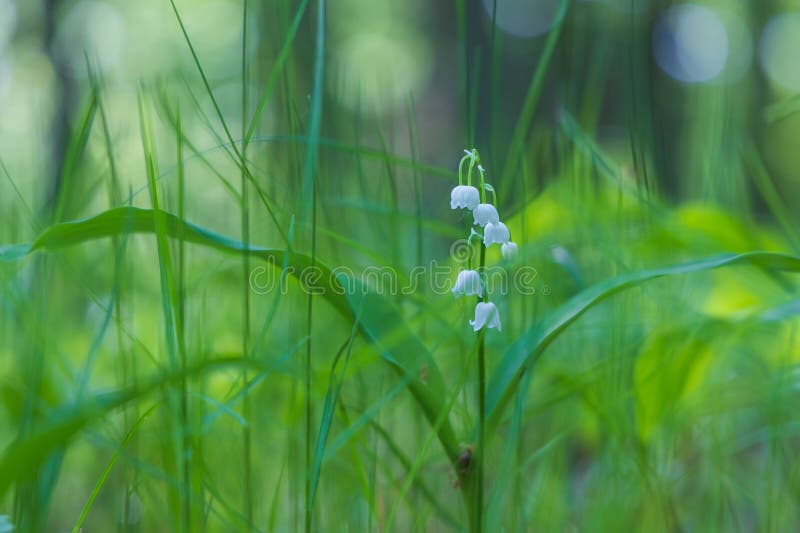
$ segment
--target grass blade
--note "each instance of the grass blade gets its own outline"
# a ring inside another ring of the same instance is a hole
[[[683,275],[730,266],[748,265],[767,270],[791,272],[800,272],[800,258],[784,254],[768,252],[750,252],[742,254],[726,254],[668,267],[625,274],[600,282],[577,294],[552,313],[538,326],[527,331],[509,347],[497,369],[490,380],[487,392],[486,414],[487,418],[497,418],[502,405],[514,390],[523,372],[530,369],[533,364],[550,344],[585,312],[610,297],[625,290],[662,277]]]
[[[306,278],[307,289],[317,291],[347,320],[353,320],[354,310],[364,308],[358,328],[375,347],[378,354],[402,376],[413,376],[409,388],[430,422],[435,422],[444,407],[443,401],[445,386],[441,373],[427,348],[405,323],[401,315],[388,299],[367,290],[354,279],[341,279],[334,276],[330,268],[315,260],[314,265],[320,275],[315,279]],[[0,247],[0,258],[9,261],[19,260],[35,251],[54,250],[98,239],[126,233],[154,233],[157,219],[165,235],[233,254],[240,254],[243,250],[273,266],[283,263],[287,250],[265,248],[251,245],[247,249],[243,243],[182,220],[167,212],[129,207],[120,207],[86,219],[53,225],[47,229],[31,244],[17,244]],[[451,425],[445,420],[438,429],[439,438],[450,460],[455,461],[459,454],[457,441]],[[311,256],[291,251],[288,264],[292,266],[290,274],[296,277],[312,266]],[[424,364],[427,370],[426,382],[420,380],[419,373]]]
[[[101,490],[105,484],[113,468],[120,456],[122,451],[132,439],[138,430],[150,415],[161,403],[156,403],[145,411],[130,429],[109,462],[98,480],[81,512],[79,517],[72,529],[72,533],[80,533],[81,527]]]

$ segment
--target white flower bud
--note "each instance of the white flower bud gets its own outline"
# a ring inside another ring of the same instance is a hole
[[[498,310],[494,304],[490,302],[480,302],[476,305],[475,312],[475,318],[469,322],[475,332],[485,327],[488,329],[491,328],[496,328],[499,332],[502,329]]]
[[[505,259],[510,261],[515,259],[518,254],[518,245],[515,243],[510,241],[501,245],[501,249],[502,257]]]
[[[473,210],[480,204],[480,195],[478,189],[472,186],[459,185],[452,189],[451,194],[451,209],[456,209],[465,208]]]
[[[489,223],[499,223],[499,215],[493,204],[480,204],[473,210],[474,224],[482,226],[486,226]]]
[[[493,223],[489,222],[485,227],[484,232],[484,244],[487,248],[492,244],[496,243],[501,244],[505,244],[509,242],[510,238],[510,234],[506,225],[501,222]]]
[[[481,297],[483,296],[483,291],[480,276],[476,270],[463,270],[458,274],[456,282],[451,292],[457,297],[461,295],[469,296],[474,295]]]

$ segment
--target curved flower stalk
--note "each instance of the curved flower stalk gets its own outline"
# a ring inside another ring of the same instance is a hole
[[[518,253],[518,245],[512,242],[509,229],[501,220],[496,206],[497,200],[496,190],[485,180],[486,171],[481,164],[477,149],[466,150],[459,164],[458,176],[459,184],[451,190],[451,209],[471,209],[473,217],[473,224],[467,242],[471,243],[474,236],[482,241],[483,250],[494,244],[500,244],[503,258],[512,261]],[[476,331],[493,328],[501,330],[499,312],[495,305],[488,301],[488,296],[483,290],[482,272],[470,269],[459,271],[452,293],[457,297],[464,295],[477,295],[480,301],[476,304],[475,318],[469,322]],[[478,172],[477,187],[472,185],[473,175],[476,168]],[[487,202],[487,193],[491,193],[491,202]],[[492,317],[489,316],[489,309],[491,305]]]
[[[475,210],[481,202],[481,194],[477,188],[472,185],[472,176],[474,168],[479,160],[478,152],[473,149],[472,151],[466,150],[459,164],[459,172],[458,174],[459,184],[451,190],[451,209],[460,209],[465,208],[471,210]],[[463,169],[466,162],[469,162],[466,181],[466,185],[464,184]]]

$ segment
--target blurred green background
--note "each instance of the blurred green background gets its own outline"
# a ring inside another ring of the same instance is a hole
[[[800,202],[800,1],[512,0],[403,1],[351,0],[139,0],[0,0],[0,457],[0,530],[35,531],[423,531],[701,530],[794,531],[800,523],[798,441],[798,206]],[[474,307],[424,281],[409,294],[387,293],[368,283],[354,295],[314,294],[296,273],[309,264],[346,268],[357,277],[371,267],[389,268],[403,281],[433,263],[459,269],[450,245],[468,235],[471,216],[447,208],[464,148],[477,148],[520,256],[510,261],[490,247],[486,260],[513,275],[532,266],[532,291],[495,294],[504,329],[476,337],[467,325]],[[476,361],[484,338],[488,378],[485,449],[475,452],[480,410]],[[252,273],[264,267],[289,290],[254,291]],[[484,477],[460,463],[465,455],[483,457]],[[485,494],[476,519],[476,491]]]

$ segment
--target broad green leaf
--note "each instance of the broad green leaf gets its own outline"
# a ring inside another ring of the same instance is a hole
[[[709,340],[700,335],[688,333],[685,327],[667,327],[648,338],[637,357],[633,377],[634,381],[636,416],[636,429],[641,439],[646,442],[657,428],[663,424],[679,408],[683,396],[701,382],[713,354],[709,344]]]
[[[318,259],[314,262],[313,270],[310,256],[290,250],[287,265],[292,268],[288,273],[298,279],[305,290],[314,291],[326,300],[348,321],[354,320],[354,310],[363,305],[363,311],[358,328],[376,348],[377,353],[402,375],[414,376],[409,383],[410,390],[431,423],[435,421],[442,409],[445,389],[444,380],[429,351],[419,339],[407,326],[402,316],[389,299],[371,292],[352,279],[336,277],[328,266]],[[6,261],[20,260],[28,254],[37,251],[55,250],[102,238],[131,233],[155,234],[156,219],[168,236],[235,255],[247,251],[251,257],[264,260],[275,266],[284,264],[286,250],[266,248],[253,245],[247,246],[238,241],[185,221],[169,213],[126,206],[109,210],[93,217],[54,225],[48,228],[31,244],[17,244],[0,247],[0,259]],[[454,460],[458,454],[458,444],[449,422],[445,420],[440,426],[439,437],[449,457]],[[426,377],[424,382],[418,377],[424,367]]]
[[[286,250],[254,246],[245,247],[243,243],[182,220],[166,212],[125,206],[109,210],[95,216],[54,225],[44,230],[32,244],[13,244],[0,247],[0,261],[16,261],[35,251],[55,250],[94,240],[129,233],[155,233],[156,220],[163,222],[165,233],[170,237],[213,248],[227,253],[238,254],[248,250],[250,256],[270,262],[274,265],[282,265]],[[331,285],[331,280],[335,280],[329,268],[317,260],[316,267],[319,275],[307,276],[300,280],[308,290],[318,290],[324,293],[326,300],[345,316],[352,316],[351,312],[340,287]],[[305,272],[310,272],[311,258],[304,254],[291,252],[292,275],[299,277]]]
[[[444,379],[430,352],[418,337],[410,330],[399,312],[389,300],[379,295],[364,290],[356,283],[349,292],[347,297],[353,309],[361,309],[359,327],[362,332],[372,343],[381,356],[394,367],[401,376],[408,376],[410,380],[408,386],[431,424],[434,424],[444,405],[445,393],[446,389]],[[458,455],[458,442],[450,424],[446,419],[440,426],[438,436],[450,459],[454,461]]]
[[[547,317],[536,327],[529,329],[508,348],[501,362],[490,380],[487,390],[487,402],[486,406],[487,418],[498,416],[500,408],[514,390],[519,379],[524,372],[530,369],[537,359],[554,340],[584,313],[599,303],[617,293],[661,277],[681,275],[735,265],[748,265],[775,271],[800,272],[800,258],[783,254],[767,252],[750,252],[742,254],[726,254],[668,267],[625,274],[602,281],[579,293],[566,302]]]

